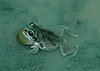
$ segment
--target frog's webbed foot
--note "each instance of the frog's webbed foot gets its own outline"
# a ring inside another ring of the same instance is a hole
[[[35,46],[31,46],[31,49],[26,51],[28,52],[26,53],[30,54],[34,54],[38,53],[39,48]]]
[[[78,45],[77,45],[74,47],[68,47],[67,42],[65,39],[63,43],[62,44],[61,46],[60,44],[60,50],[62,55],[64,56],[68,56],[69,55],[68,59],[69,58],[75,56],[76,56],[76,55],[78,51]]]
[[[60,36],[64,36],[65,33],[74,37],[78,37],[79,36],[75,31],[68,27],[61,26],[62,28],[60,35]]]
[[[35,42],[34,45],[32,45],[30,50],[28,50],[26,51],[30,54],[34,54],[38,53],[40,47],[39,43]]]

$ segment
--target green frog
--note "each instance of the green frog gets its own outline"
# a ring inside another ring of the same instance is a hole
[[[71,28],[67,27],[63,27],[61,30],[60,34],[58,36],[57,34],[53,32],[43,28],[33,23],[30,23],[29,26],[28,26],[24,28],[19,31],[17,37],[18,35],[18,40],[23,44],[29,46],[30,46],[31,49],[27,51],[30,53],[35,54],[40,50],[38,49],[40,49],[44,51],[52,51],[57,49],[58,48],[59,48],[61,53],[63,56],[68,56],[66,55],[72,54],[72,56],[75,56],[77,54],[78,50],[78,45],[77,45],[74,47],[69,47],[67,44],[67,40],[62,37],[66,34],[68,34],[74,37],[78,37],[79,35],[74,32]]]

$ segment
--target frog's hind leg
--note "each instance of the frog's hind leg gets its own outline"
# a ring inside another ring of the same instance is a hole
[[[62,45],[60,45],[60,51],[61,51],[61,53],[63,56],[68,56],[69,59],[70,57],[76,56],[77,53],[78,52],[78,45],[75,46],[75,47],[68,47],[67,42],[65,39],[64,42],[62,43]],[[68,55],[69,55],[69,56]]]
[[[69,47],[67,44],[67,40],[64,39],[63,36],[64,38],[66,33],[74,37],[78,37],[79,35],[74,32],[71,28],[67,27],[63,27],[63,29],[61,31],[60,35],[63,39],[63,41],[61,45],[60,46],[60,50],[63,56],[71,55],[67,58],[69,58],[75,56],[76,56],[76,55],[78,51],[78,45],[77,45],[74,47]]]
[[[79,36],[75,31],[68,27],[61,26],[59,26],[63,28],[62,29],[60,35],[60,36],[64,36],[65,33],[74,37],[78,37]]]

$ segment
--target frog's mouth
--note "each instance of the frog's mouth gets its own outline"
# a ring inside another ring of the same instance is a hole
[[[27,30],[25,28],[23,29],[19,32],[18,31],[17,37],[20,42],[25,45],[32,45],[34,43],[34,39],[29,35]]]

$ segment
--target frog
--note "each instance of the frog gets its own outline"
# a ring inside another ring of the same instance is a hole
[[[24,44],[25,45],[30,46],[31,49],[27,51],[30,53],[35,54],[39,52],[39,50],[48,51],[53,51],[59,48],[60,51],[63,56],[71,55],[71,57],[76,55],[78,51],[78,45],[75,45],[75,47],[70,47],[66,44],[68,43],[66,39],[62,37],[66,34],[71,35],[72,37],[76,37],[80,36],[71,29],[72,28],[66,27],[62,27],[62,28],[59,35],[54,32],[49,30],[37,25],[38,24],[32,23],[31,22],[28,26],[22,29],[18,32],[17,37],[20,43]]]

